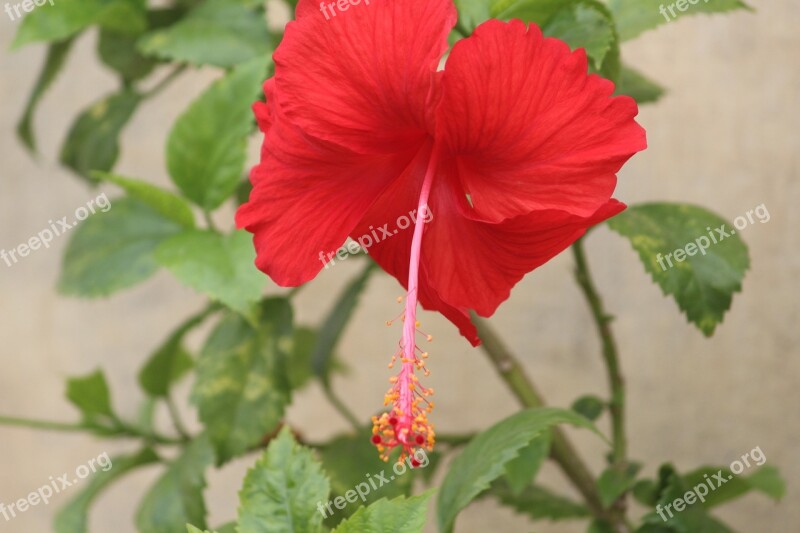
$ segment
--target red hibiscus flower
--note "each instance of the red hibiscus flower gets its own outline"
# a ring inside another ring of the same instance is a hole
[[[256,103],[254,110],[264,137],[261,161],[252,171],[253,192],[237,214],[237,224],[254,234],[258,267],[280,285],[293,287],[312,279],[349,236],[356,240],[416,210],[415,225],[371,245],[367,253],[385,270],[407,288],[403,334],[396,356],[403,365],[386,398],[393,410],[375,419],[374,442],[385,455],[397,445],[407,454],[433,444],[433,431],[426,419],[431,391],[418,384],[414,369],[424,369],[425,354],[416,346],[416,303],[445,315],[474,346],[480,342],[467,310],[489,317],[521,278],[568,247],[590,227],[620,212],[626,206],[612,198],[618,170],[633,154],[645,148],[645,132],[634,120],[638,109],[631,97],[612,97],[613,83],[588,72],[585,51],[571,52],[565,42],[543,37],[536,25],[489,20],[454,46],[442,71],[437,71],[457,16],[452,0],[366,0],[335,9],[311,0],[299,0],[296,21],[289,24],[275,56],[275,76],[265,83],[266,103]]]

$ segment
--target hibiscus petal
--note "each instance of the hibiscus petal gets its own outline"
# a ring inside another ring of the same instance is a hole
[[[323,9],[317,0],[301,0],[297,7],[298,20],[288,24],[284,39],[274,55],[276,70],[276,90],[280,93],[283,110],[292,122],[308,134],[339,144],[359,153],[384,153],[394,151],[396,146],[421,145],[432,128],[433,75],[447,46],[447,35],[455,23],[457,15],[452,0],[360,0],[355,6],[347,2],[325,2]],[[345,12],[338,8],[346,5]]]
[[[542,265],[564,250],[585,233],[588,228],[624,211],[625,205],[612,198],[587,218],[560,210],[542,210],[494,223],[475,219],[465,201],[441,188],[431,193],[431,206],[435,217],[424,236],[422,257],[430,282],[442,299],[452,306],[473,308],[479,315],[490,316],[502,302],[509,297],[511,289],[529,272]]]
[[[626,96],[611,97],[614,88],[611,82],[595,75],[587,75],[587,61],[583,49],[571,53],[566,44],[558,40],[544,37],[536,25],[527,26],[518,20],[507,23],[491,20],[478,27],[472,36],[457,43],[448,59],[442,80],[442,99],[437,112],[437,139],[455,156],[459,179],[477,215],[485,220],[497,222],[541,209],[556,209],[582,216],[590,216],[608,201],[616,184],[615,174],[626,160],[646,146],[645,132],[634,120],[638,110],[634,100]]]
[[[248,202],[239,208],[236,218],[237,225],[253,233],[257,254],[256,265],[281,286],[297,286],[314,277],[343,242],[356,224],[386,186],[401,175],[418,148],[399,150],[394,154],[361,155],[337,145],[308,136],[282,116],[278,98],[270,81],[265,84],[268,104],[256,104],[255,111],[259,125],[265,132],[261,163],[251,171],[252,191]]]
[[[367,212],[352,233],[350,237],[367,245],[367,252],[385,271],[394,277],[407,289],[411,245],[414,229],[414,224],[421,186],[430,157],[430,144],[421,151],[402,177],[389,186]],[[468,307],[452,305],[441,298],[436,288],[431,282],[426,263],[426,258],[424,254],[420,265],[418,299],[424,309],[440,312],[458,328],[460,333],[474,346],[478,346],[480,342],[477,332],[468,315]],[[437,214],[431,211],[429,215],[423,216],[423,220],[430,220],[426,226],[435,221]],[[449,248],[436,251],[436,253],[453,253]],[[427,229],[423,235],[423,248],[428,234]]]

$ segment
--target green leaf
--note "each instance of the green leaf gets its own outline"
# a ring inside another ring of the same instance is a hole
[[[421,533],[425,525],[428,502],[434,491],[430,490],[418,496],[407,498],[399,497],[392,500],[381,499],[367,507],[362,507],[352,516],[340,524],[332,533]]]
[[[613,17],[605,3],[593,0],[493,0],[490,11],[493,17],[503,20],[517,19],[536,24],[541,28],[544,35],[564,40],[573,49],[584,47],[593,70],[612,80],[616,80],[619,72],[619,44]]]
[[[90,421],[99,416],[113,418],[115,417],[112,407],[109,387],[102,371],[98,370],[90,374],[82,377],[71,378],[67,381],[66,396],[69,401],[80,410],[85,420]]]
[[[311,357],[315,374],[319,377],[325,387],[329,387],[329,378],[335,349],[358,303],[360,297],[375,266],[373,262],[369,261],[360,274],[348,284],[342,292],[318,331],[316,343]]]
[[[329,476],[331,484],[331,502],[337,497],[341,497],[340,501],[345,500],[345,495],[350,497],[343,509],[332,507],[333,513],[325,513],[338,518],[350,516],[361,506],[370,504],[379,499],[410,495],[414,476],[406,461],[403,475],[397,475],[392,469],[397,457],[393,457],[388,463],[381,460],[370,440],[372,430],[366,429],[358,433],[338,436],[322,447],[319,451],[325,472]],[[428,463],[426,454],[425,458],[420,457],[421,468],[412,472],[421,472]],[[370,478],[376,488],[369,485]],[[335,521],[328,525],[335,525],[339,521]],[[352,493],[358,494],[358,500]]]
[[[190,318],[180,325],[156,351],[144,366],[139,374],[139,382],[141,386],[151,397],[167,397],[171,385],[176,382],[194,366],[194,361],[183,346],[183,340],[186,334],[201,324],[215,308],[209,306],[206,310]]]
[[[242,177],[246,155],[247,137],[254,125],[251,108],[266,74],[266,59],[260,58],[242,65],[210,86],[176,121],[169,135],[167,146],[167,163],[170,175],[185,196],[207,211],[215,209],[235,192]]]
[[[231,2],[227,0],[207,0],[196,8],[186,17],[171,27],[150,32],[144,35],[139,42],[139,49],[144,54],[175,62],[186,62],[198,65],[211,65],[224,68],[229,68],[256,58],[268,57],[273,48],[267,28],[263,7],[253,8],[241,2]]]
[[[775,467],[765,465],[749,476],[744,477],[735,475],[726,467],[703,467],[683,475],[683,483],[688,487],[702,491],[702,485],[710,483],[716,488],[712,491],[705,487],[708,493],[703,504],[708,508],[712,508],[740,497],[752,491],[759,491],[778,502],[785,494],[785,482]],[[723,479],[724,483],[719,482],[719,476]]]
[[[127,178],[116,174],[104,172],[93,172],[92,177],[98,180],[111,182],[120,187],[131,197],[145,204],[164,217],[184,227],[189,228],[195,227],[194,215],[188,203],[179,196],[147,182],[131,178]]]
[[[319,463],[313,456],[310,450],[296,443],[289,429],[285,427],[271,443],[256,464],[247,474],[240,495],[240,501],[238,533],[316,533],[322,531],[321,523],[323,517],[316,507],[328,499],[329,485]]]
[[[701,1],[697,0],[693,3],[687,0],[682,3],[686,7],[682,10],[673,7],[674,17],[669,11],[669,5],[675,5],[674,1],[654,0],[609,0],[609,5],[617,22],[621,40],[625,41],[636,37],[645,31],[682,17],[700,14],[720,13],[741,9],[753,10],[740,0],[723,0]],[[660,9],[664,5],[664,12]]]
[[[606,407],[606,403],[595,395],[586,395],[579,398],[572,404],[571,409],[592,421],[597,420]]]
[[[119,155],[119,135],[142,100],[142,95],[132,91],[124,90],[103,99],[81,113],[72,125],[61,150],[60,162],[84,178],[91,179],[91,171],[108,171],[112,169]]]
[[[250,235],[243,231],[237,231],[225,236],[210,231],[190,230],[175,235],[161,243],[154,254],[159,264],[165,267],[184,284],[210,297],[247,316],[252,316],[252,306],[258,301],[266,283],[266,278],[254,265],[255,254]]]
[[[680,508],[675,508],[675,503],[679,501],[686,502],[685,498],[690,488],[676,472],[670,466],[662,467],[661,475],[666,477],[666,484],[655,511],[647,515],[643,519],[644,524],[665,528],[669,527],[678,532],[685,533],[695,532],[710,533],[733,533],[731,529],[708,514],[706,508],[699,502],[680,504]]]
[[[292,310],[287,300],[279,298],[265,300],[260,309],[262,318],[256,330],[241,316],[229,312],[209,336],[197,362],[196,379],[192,393],[192,401],[198,406],[200,419],[205,425],[217,454],[218,465],[258,445],[264,435],[274,430],[281,420],[290,398],[290,391],[285,369],[287,348],[291,346],[292,332]]]
[[[40,100],[52,84],[62,69],[74,41],[70,38],[61,42],[54,43],[48,47],[46,59],[27,102],[22,116],[17,126],[17,134],[27,148],[32,152],[36,152],[36,142],[33,127],[33,116]]]
[[[36,41],[59,41],[70,37],[95,24],[122,32],[136,33],[146,27],[143,0],[50,0],[46,4],[36,7],[33,11],[25,16],[12,44],[13,49]]]
[[[203,497],[203,491],[206,485],[205,478],[205,470],[213,463],[214,455],[207,437],[202,435],[191,442],[177,459],[171,463],[167,469],[145,496],[136,512],[136,523],[138,530],[150,533],[173,533],[185,529],[187,523],[199,524],[202,529],[206,527],[206,509]]]
[[[57,513],[54,520],[54,528],[56,533],[88,533],[88,515],[91,505],[100,494],[114,482],[135,469],[158,461],[158,456],[151,449],[145,449],[134,455],[119,456],[109,460],[110,467],[104,471],[103,466],[91,476],[87,485],[81,492],[62,508]]]
[[[450,469],[443,482],[437,504],[439,530],[443,533],[448,533],[452,530],[457,514],[478,495],[489,487],[490,483],[504,473],[504,466],[519,455],[520,450],[528,446],[531,441],[555,425],[562,423],[567,423],[580,427],[588,428],[600,435],[589,420],[569,410],[550,408],[541,408],[522,411],[503,420],[476,436],[452,462]]]
[[[458,22],[467,32],[471,33],[478,25],[492,17],[490,9],[492,3],[488,0],[454,0],[458,11]]]
[[[316,342],[316,333],[313,329],[304,327],[299,327],[294,330],[292,349],[291,355],[288,360],[287,373],[290,385],[293,390],[297,390],[306,385],[313,376],[313,372],[311,358],[313,348]]]
[[[522,449],[516,459],[513,459],[505,465],[505,477],[509,487],[514,494],[518,495],[527,487],[531,484],[542,465],[549,455],[551,439],[551,435],[549,431],[545,431],[542,435],[533,439],[528,446]]]
[[[597,487],[600,500],[605,508],[609,508],[619,497],[633,486],[636,480],[636,476],[641,468],[641,464],[635,463],[629,463],[624,468],[618,467],[609,467],[601,474],[597,481]]]
[[[153,256],[154,249],[168,237],[180,231],[180,227],[139,202],[131,199],[123,198],[114,201],[113,206],[107,213],[100,213],[80,223],[66,250],[58,289],[65,294],[89,297],[105,296],[143,281],[152,275],[159,268]]]
[[[147,77],[159,62],[154,59],[143,56],[136,47],[138,36],[106,30],[101,30],[97,47],[98,54],[102,62],[121,77],[125,83],[130,83]]]
[[[520,493],[515,493],[506,481],[501,478],[494,483],[486,495],[495,497],[503,504],[510,507],[519,513],[525,514],[534,520],[550,520],[554,521],[576,519],[583,519],[592,515],[585,505],[555,494],[544,488],[536,485],[529,485]]]
[[[740,291],[744,275],[750,264],[747,248],[736,231],[725,220],[703,208],[685,204],[651,203],[632,206],[608,222],[610,228],[628,238],[640,257],[646,270],[666,295],[672,295],[680,308],[695,325],[708,337],[712,334],[731,304],[733,294]],[[683,262],[671,257],[677,249],[682,249]],[[721,236],[716,229],[721,230],[730,236]],[[688,253],[690,246],[693,254]]]
[[[662,97],[665,92],[664,88],[649,79],[631,67],[626,66],[622,66],[615,94],[620,95],[627,95],[633,97],[639,105],[656,102]]]
[[[181,379],[194,365],[194,361],[184,347],[182,341],[185,332],[179,330],[168,338],[152,355],[140,372],[138,378],[140,385],[145,392],[154,397],[166,397],[172,385]]]

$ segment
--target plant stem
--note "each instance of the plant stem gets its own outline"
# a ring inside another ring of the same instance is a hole
[[[53,431],[72,432],[88,431],[87,427],[81,424],[64,423],[58,422],[36,420],[32,420],[14,417],[0,416],[0,425],[31,428],[36,429],[40,429]]]
[[[543,407],[545,403],[541,395],[525,373],[521,365],[508,349],[486,320],[479,317],[473,312],[471,316],[482,342],[481,348],[487,355],[500,376],[524,407],[531,408]],[[614,515],[603,507],[598,494],[594,477],[578,455],[574,447],[559,427],[552,430],[552,439],[550,455],[575,487],[580,492],[593,515],[611,522],[616,531],[623,531],[621,524],[622,518]]]
[[[143,438],[158,444],[183,444],[185,441],[156,434],[146,434],[139,429],[121,422],[116,422],[114,427],[77,423],[67,423],[48,421],[27,419],[15,417],[0,416],[0,425],[52,431],[96,433],[106,437]]]
[[[360,432],[363,428],[358,419],[334,392],[331,387],[327,385],[323,385],[324,392],[327,398],[336,409],[351,425],[356,432]]]
[[[624,381],[620,371],[617,346],[610,325],[613,317],[606,312],[593,282],[586,258],[583,246],[583,239],[579,239],[572,247],[576,263],[575,277],[588,303],[602,343],[602,353],[606,366],[611,395],[609,408],[612,422],[613,447],[612,458],[613,465],[620,467],[626,463],[627,446],[625,428],[625,396]]]
[[[166,404],[175,429],[182,438],[187,441],[191,440],[191,436],[184,426],[177,407],[171,395],[168,394],[165,399]]]
[[[169,74],[149,90],[142,94],[146,98],[150,98],[155,96],[170,84],[181,74],[187,69],[187,65],[177,65]]]

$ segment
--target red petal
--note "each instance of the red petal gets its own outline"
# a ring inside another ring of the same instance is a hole
[[[347,147],[359,153],[385,153],[395,151],[395,146],[421,145],[432,128],[432,80],[439,61],[447,46],[447,35],[456,22],[456,12],[452,0],[362,0],[355,6],[346,0],[325,3],[324,14],[318,0],[301,0],[297,10],[300,19],[287,25],[284,39],[274,55],[276,67],[276,90],[280,94],[283,110],[292,122],[306,133]],[[337,6],[348,6],[341,12]]]
[[[566,44],[556,39],[543,38],[538,27],[532,24],[528,30],[520,20],[507,23],[491,20],[478,27],[472,36],[457,43],[448,59],[442,80],[442,100],[437,112],[437,137],[456,158],[459,178],[479,217],[496,222],[540,209],[557,209],[582,216],[590,216],[608,201],[616,184],[615,174],[626,160],[646,146],[644,130],[633,120],[638,111],[635,102],[629,97],[611,97],[614,88],[612,83],[595,75],[588,75],[585,51],[570,52]]]
[[[327,253],[335,252],[383,189],[400,175],[417,150],[400,150],[394,155],[361,155],[341,147],[308,136],[289,123],[280,111],[279,100],[272,89],[272,82],[266,85],[268,103],[254,106],[258,122],[265,131],[261,163],[252,169],[251,178],[254,187],[248,202],[239,209],[236,217],[237,225],[255,234],[256,265],[281,286],[296,286],[313,278],[325,264]]]
[[[355,240],[359,240],[369,245],[367,250],[370,256],[388,273],[394,277],[407,289],[411,245],[413,234],[413,223],[404,229],[398,228],[398,222],[403,216],[409,223],[417,207],[422,182],[430,157],[429,144],[417,157],[403,177],[388,187],[368,211],[350,236]],[[460,333],[474,346],[478,346],[480,342],[477,332],[468,315],[468,307],[451,305],[440,297],[436,287],[431,284],[426,266],[427,257],[423,254],[419,275],[419,290],[418,299],[423,308],[439,312],[458,327]],[[452,253],[449,247],[436,253]],[[428,226],[436,220],[437,215],[434,211],[432,220]],[[427,230],[423,237],[423,248],[428,234]]]
[[[490,316],[502,302],[509,297],[511,289],[524,275],[545,263],[568,247],[585,233],[588,228],[621,212],[626,206],[612,198],[590,216],[584,217],[558,210],[542,210],[496,223],[482,221],[472,218],[465,198],[461,206],[456,205],[457,198],[451,194],[444,194],[441,189],[430,199],[435,218],[423,238],[423,257],[430,282],[442,299],[454,306],[470,307],[483,316]]]

